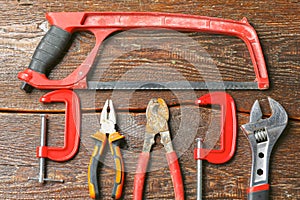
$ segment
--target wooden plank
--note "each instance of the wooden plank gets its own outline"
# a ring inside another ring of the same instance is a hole
[[[0,118],[3,128],[1,133],[0,148],[1,159],[0,164],[0,193],[5,200],[14,198],[23,199],[31,199],[35,198],[50,199],[62,199],[66,198],[79,199],[88,198],[87,175],[87,167],[94,143],[90,137],[99,127],[98,121],[99,113],[85,113],[82,117],[81,141],[79,151],[75,158],[69,161],[60,163],[51,161],[47,161],[47,171],[48,177],[65,180],[64,184],[54,183],[47,183],[43,186],[33,181],[27,181],[27,177],[36,177],[38,172],[38,163],[35,157],[35,149],[39,144],[39,123],[40,118],[38,114],[19,114],[1,113]],[[170,108],[170,128],[173,140],[173,145],[179,157],[185,187],[186,199],[196,199],[196,164],[193,158],[194,138],[204,136],[209,126],[216,126],[215,122],[219,114],[212,116],[211,110],[206,108],[199,110],[203,114],[199,117],[191,106],[184,106],[183,108],[175,107]],[[204,161],[204,198],[209,199],[245,199],[250,175],[251,161],[251,153],[248,141],[240,130],[238,136],[237,150],[234,157],[227,164],[215,165]],[[290,121],[286,130],[280,138],[273,151],[270,169],[271,199],[298,199],[300,195],[298,185],[300,180],[298,169],[300,162],[295,141],[299,141],[299,122]],[[122,111],[118,113],[118,124],[120,132],[125,135],[126,139],[122,146],[122,152],[124,157],[126,172],[124,191],[124,199],[132,199],[133,184],[135,169],[139,153],[142,149],[144,128],[146,121],[144,113],[130,113]],[[153,150],[151,168],[150,166],[145,186],[145,199],[174,199],[173,187],[164,155],[164,150],[161,145],[156,145]],[[100,178],[101,192],[103,199],[109,199],[113,182],[114,172],[112,158],[108,149],[100,169]],[[49,114],[48,141],[49,146],[62,146],[63,136],[63,128],[64,115],[58,114]],[[248,115],[238,114],[239,125],[248,122]],[[182,118],[190,112],[190,119]]]
[[[28,66],[34,50],[48,28],[44,16],[45,12],[72,11],[128,11],[165,12],[201,15],[239,20],[246,16],[256,30],[260,39],[267,65],[271,86],[268,91],[227,91],[234,97],[238,112],[238,125],[248,122],[250,109],[254,101],[259,98],[264,115],[268,117],[271,113],[266,97],[269,96],[280,102],[288,112],[290,119],[288,126],[274,148],[271,160],[270,178],[271,188],[271,199],[299,199],[299,167],[300,161],[298,152],[300,108],[299,92],[300,62],[299,56],[300,26],[299,14],[300,4],[298,0],[269,2],[259,1],[248,3],[244,1],[197,1],[193,0],[173,1],[107,1],[75,1],[67,0],[62,2],[41,0],[37,1],[26,0],[10,1],[0,0],[1,5],[0,26],[0,95],[0,120],[2,127],[0,145],[0,195],[3,199],[88,199],[87,168],[94,142],[89,138],[99,127],[98,118],[105,99],[112,98],[117,108],[120,131],[127,137],[121,149],[125,159],[126,175],[123,199],[132,199],[134,174],[138,155],[142,147],[145,122],[145,109],[150,98],[161,97],[166,100],[171,110],[170,127],[175,149],[178,155],[184,181],[186,199],[196,199],[196,164],[193,158],[194,137],[204,136],[209,127],[212,133],[218,133],[218,111],[195,106],[193,102],[207,91],[89,91],[76,91],[81,99],[82,118],[81,142],[79,151],[75,158],[67,162],[60,163],[51,161],[47,162],[48,177],[66,180],[64,184],[49,183],[42,185],[32,181],[27,181],[27,177],[38,176],[38,163],[34,152],[39,143],[39,112],[49,112],[49,127],[48,144],[56,146],[63,145],[64,104],[60,103],[45,105],[39,103],[39,98],[48,91],[35,90],[29,95],[19,90],[20,82],[17,78],[17,74]],[[209,79],[217,78],[216,73],[221,73],[223,80],[251,81],[255,78],[246,47],[238,38],[198,33],[185,33],[185,37],[178,35],[184,33],[145,31],[122,34],[116,34],[107,39],[99,56],[99,61],[90,76],[91,80],[118,80],[125,78],[132,80],[150,79],[161,80],[177,80],[184,78],[188,80],[203,80],[204,75]],[[246,199],[246,192],[250,175],[251,155],[249,143],[239,129],[237,152],[231,161],[223,165],[214,165],[204,161],[204,199]],[[173,199],[174,195],[172,183],[165,160],[162,145],[155,145],[145,187],[145,199]],[[66,56],[51,74],[50,79],[60,79],[71,73],[85,58],[93,46],[95,39],[90,33],[81,32],[75,34],[73,42]],[[112,159],[108,150],[100,171],[102,199],[110,199],[114,173]],[[201,65],[206,74],[201,75],[195,66]],[[147,47],[160,47],[141,49],[141,42]],[[206,51],[214,61],[207,60]],[[107,65],[109,70],[99,75]],[[123,48],[131,51],[120,54]],[[184,44],[180,44],[182,38],[186,39]],[[194,43],[187,43],[189,37]],[[167,51],[175,46],[175,50]],[[214,64],[218,67],[216,71]]]
[[[265,13],[266,6],[257,2],[250,5],[236,2],[226,2],[227,7],[223,3],[214,4],[207,2],[203,5],[193,1],[188,1],[181,6],[177,3],[152,3],[150,7],[141,1],[141,5],[151,11],[168,11],[185,13],[189,10],[189,14],[200,14],[238,20],[246,16],[258,32],[264,52],[268,68],[271,84],[271,88],[267,91],[229,91],[236,98],[238,111],[249,112],[251,106],[255,99],[270,96],[280,101],[287,110],[291,118],[299,119],[299,81],[299,52],[297,46],[299,42],[299,15],[294,15],[300,3],[294,2],[285,2],[281,1],[275,5],[270,5],[278,14],[270,16]],[[23,70],[28,64],[35,48],[45,32],[45,23],[44,12],[49,11],[59,11],[64,10],[77,11],[71,1],[66,1],[57,5],[52,2],[35,2],[29,1],[25,3],[15,1],[4,4],[3,9],[7,15],[0,16],[1,20],[0,51],[2,55],[1,62],[6,66],[0,69],[1,78],[0,84],[2,88],[0,100],[1,110],[25,111],[45,109],[38,102],[38,98],[45,92],[35,91],[30,95],[25,94],[18,89],[20,83],[17,79],[17,73]],[[195,61],[195,55],[184,52],[179,52],[154,51],[146,49],[141,51],[130,52],[123,55],[113,62],[108,73],[101,77],[107,80],[117,80],[124,75],[125,71],[131,70],[138,65],[149,66],[157,73],[158,80],[167,80],[174,77],[174,70],[179,70],[180,74],[193,80],[198,77],[194,67],[183,58],[186,54]],[[200,44],[210,55],[218,66],[219,71],[225,80],[249,81],[254,79],[253,70],[245,46],[240,40],[228,37],[191,33],[187,35]],[[54,71],[50,78],[59,79],[66,76],[78,66],[83,60],[93,45],[94,39],[89,33],[83,33],[76,36],[68,55]],[[139,45],[139,41],[144,40],[145,35],[133,34],[122,38],[109,40],[105,45],[106,52],[102,56],[100,65],[105,66],[109,64],[108,60],[116,55],[121,44]],[[121,5],[131,10],[140,6],[133,2],[122,4],[114,3],[97,5],[97,2],[89,1],[84,10],[91,10],[108,11]],[[178,41],[174,38],[174,33],[163,35],[152,33],[149,37],[156,35],[153,46],[163,42]],[[147,99],[143,99],[145,92],[138,92],[133,97],[138,104],[136,108],[145,108]],[[83,108],[89,109],[93,108],[90,103],[83,104]],[[199,91],[194,94],[199,97],[206,92]],[[206,72],[208,77],[215,78],[213,73]],[[168,96],[172,94],[161,92],[160,96]],[[232,8],[238,8],[239,14],[234,13]],[[194,98],[187,98],[186,101],[194,102]],[[148,74],[143,71],[136,69],[141,74]],[[101,96],[108,97],[106,93],[101,92]],[[196,46],[191,45],[190,49],[194,50]],[[99,100],[100,106],[105,99]],[[197,9],[183,9],[188,7]],[[166,68],[172,71],[161,70]],[[14,6],[18,9],[10,9]],[[30,12],[34,8],[36,12]],[[133,74],[128,78],[134,78]]]

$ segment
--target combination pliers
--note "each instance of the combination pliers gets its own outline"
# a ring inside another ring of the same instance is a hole
[[[101,159],[102,154],[108,139],[109,146],[114,159],[115,166],[115,182],[113,188],[112,194],[112,198],[117,199],[121,198],[124,180],[124,165],[120,149],[120,143],[124,136],[117,132],[115,128],[116,122],[116,116],[112,100],[106,100],[100,118],[100,130],[91,136],[95,141],[94,151],[90,160],[88,172],[88,183],[89,187],[90,197],[93,198],[99,199],[100,195],[98,183],[98,176],[97,172],[98,164]],[[110,110],[108,115],[108,105]]]

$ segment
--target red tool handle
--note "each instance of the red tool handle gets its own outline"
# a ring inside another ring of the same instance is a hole
[[[55,27],[48,32],[38,46],[33,57],[34,62],[24,71],[18,74],[18,78],[39,89],[54,89],[69,88],[87,89],[86,77],[96,57],[98,51],[103,40],[109,35],[114,32],[124,30],[138,28],[162,28],[183,31],[205,32],[219,34],[235,36],[241,38],[247,46],[254,68],[258,89],[266,89],[270,86],[264,58],[258,37],[254,28],[248,22],[245,17],[240,21],[228,20],[209,17],[179,14],[161,13],[132,12],[62,12],[60,13],[47,13],[46,17],[50,23]],[[96,36],[96,43],[93,49],[82,64],[73,72],[67,77],[61,80],[49,80],[47,76],[58,58],[64,50],[68,41],[70,41],[70,34],[76,31],[83,31],[91,31]],[[30,91],[26,86],[21,87],[28,92]],[[47,45],[51,40],[51,46]],[[56,38],[62,38],[60,41]]]
[[[248,194],[248,200],[268,200],[269,198],[269,186],[270,188],[269,184],[261,184],[263,185],[259,185],[249,188],[247,192]]]
[[[133,200],[142,200],[143,198],[143,189],[146,173],[148,164],[150,157],[150,153],[148,152],[142,152],[139,157],[136,172],[134,179]]]
[[[47,146],[37,147],[37,157],[42,158],[48,158],[55,161],[65,161],[71,159],[76,153],[78,149],[80,140],[80,126],[81,122],[80,105],[80,101],[76,93],[70,90],[57,90],[48,93],[44,95],[39,100],[44,103],[59,102],[64,102],[66,106],[65,117],[65,124],[64,143],[64,147],[51,147]]]
[[[184,190],[181,173],[180,167],[178,161],[178,159],[175,151],[169,153],[167,153],[166,156],[168,163],[170,171],[173,184],[174,189],[175,197],[176,200],[184,200]]]
[[[150,157],[150,153],[148,152],[142,152],[139,158],[135,176],[134,181],[133,199],[136,200],[142,200],[143,198],[143,188],[148,164]],[[168,163],[174,188],[175,195],[175,199],[178,200],[183,200],[184,198],[184,190],[181,173],[176,152],[172,151],[174,152],[167,153],[166,156]]]

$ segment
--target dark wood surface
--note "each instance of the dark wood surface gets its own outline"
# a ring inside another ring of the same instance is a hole
[[[133,183],[138,154],[142,149],[144,129],[146,121],[145,112],[148,101],[154,97],[164,97],[170,108],[170,128],[174,147],[178,155],[184,183],[186,199],[196,199],[196,163],[193,158],[194,139],[199,136],[204,137],[207,131],[218,132],[219,111],[210,107],[199,108],[193,104],[196,99],[209,91],[76,91],[81,100],[82,114],[81,142],[78,154],[69,161],[60,163],[47,160],[47,177],[64,179],[66,183],[47,183],[43,185],[26,179],[38,175],[38,161],[35,156],[35,148],[39,145],[40,113],[49,113],[48,144],[52,146],[61,146],[63,142],[64,122],[64,105],[59,103],[44,105],[39,102],[39,98],[48,91],[35,90],[30,94],[26,94],[19,89],[20,82],[17,78],[18,73],[26,68],[37,45],[47,29],[47,24],[44,16],[46,12],[71,11],[137,11],[182,13],[240,20],[245,16],[258,33],[264,53],[271,85],[270,89],[265,91],[227,91],[235,100],[238,113],[238,126],[248,122],[251,106],[256,99],[260,100],[263,112],[267,118],[271,113],[267,99],[268,95],[282,104],[289,116],[289,124],[273,149],[270,166],[271,199],[300,199],[300,147],[300,103],[299,96],[300,60],[299,56],[300,32],[300,2],[296,0],[251,2],[247,1],[197,1],[193,0],[171,1],[147,1],[143,0],[109,1],[32,1],[28,0],[2,1],[0,11],[0,62],[2,66],[0,70],[0,121],[1,125],[0,140],[0,199],[88,199],[87,168],[94,144],[90,137],[99,127],[99,117],[105,99],[112,98],[117,109],[119,130],[126,138],[122,148],[126,171],[123,199],[132,199]],[[201,80],[199,72],[189,61],[193,61],[205,70],[205,77],[212,79],[219,78],[215,75],[218,71],[224,80],[253,81],[255,77],[246,46],[238,38],[200,33],[152,32],[140,32],[117,34],[107,39],[100,53],[97,65],[90,76],[90,80],[118,80],[123,78],[140,80],[154,77],[157,80],[180,80],[178,74],[189,80]],[[238,127],[237,149],[233,158],[225,164],[215,165],[204,161],[204,199],[246,199],[246,190],[249,184],[251,161],[251,153],[249,142]],[[145,199],[174,199],[172,182],[161,145],[154,146],[154,151],[145,186]],[[92,34],[85,32],[75,33],[72,44],[65,58],[51,73],[50,79],[61,79],[73,71],[84,59],[93,46],[95,40]],[[100,169],[100,182],[102,199],[110,199],[114,175],[111,156],[107,150],[105,160]],[[154,46],[161,45],[161,49],[150,48],[127,52],[117,57],[121,47],[128,45],[137,45],[137,50],[141,42],[148,42]],[[194,52],[199,46],[208,53],[212,59],[197,59]],[[169,52],[168,46],[175,43],[183,51]],[[182,36],[192,40],[192,43],[181,43]],[[109,66],[109,70],[99,77],[103,66]]]

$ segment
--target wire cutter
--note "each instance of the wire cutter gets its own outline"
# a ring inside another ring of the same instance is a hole
[[[112,193],[112,198],[119,199],[122,194],[123,185],[124,181],[124,165],[119,145],[124,136],[117,132],[115,128],[116,122],[116,118],[115,111],[113,105],[112,100],[106,100],[101,114],[100,121],[100,127],[101,125],[100,131],[97,131],[92,137],[95,141],[94,151],[90,160],[88,172],[88,183],[89,187],[90,197],[93,198],[100,199],[100,194],[98,184],[98,176],[97,172],[98,164],[101,159],[102,154],[108,139],[110,149],[114,159],[115,165],[115,181]],[[108,104],[110,111],[108,115]]]
[[[147,167],[149,161],[151,148],[155,141],[155,135],[159,133],[161,136],[161,143],[163,144],[166,151],[166,156],[168,163],[169,167],[174,188],[175,196],[175,200],[180,200],[184,199],[184,192],[182,178],[177,156],[175,151],[173,149],[168,126],[169,112],[167,105],[163,99],[160,98],[150,99],[146,112],[147,121],[145,133],[145,138],[142,152],[139,157],[138,163],[134,180],[134,190],[133,192],[134,200],[141,200],[143,196],[143,188]]]

